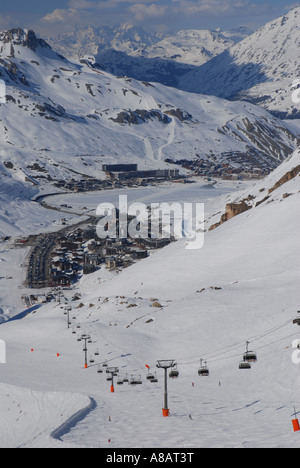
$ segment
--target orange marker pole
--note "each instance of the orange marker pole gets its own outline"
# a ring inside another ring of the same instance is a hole
[[[299,421],[296,417],[297,415],[296,408],[294,408],[294,411],[295,419],[293,420],[292,421],[294,432],[296,432],[300,431],[300,426]]]
[[[298,419],[296,419],[292,421],[294,432],[296,432],[300,431],[300,427]]]

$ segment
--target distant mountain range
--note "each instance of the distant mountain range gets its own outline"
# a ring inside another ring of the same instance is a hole
[[[148,33],[143,28],[125,25],[118,25],[114,27],[103,26],[99,27],[77,27],[73,32],[55,37],[46,37],[47,42],[56,50],[69,59],[79,59],[89,55],[98,55],[109,49],[125,53],[131,57],[158,58],[195,66],[201,65],[251,34],[254,32],[247,28],[243,27],[227,31],[215,30],[184,30],[174,34]]]
[[[279,118],[300,118],[299,106],[292,102],[292,84],[300,77],[300,7],[292,10],[286,15],[270,22],[254,33],[245,27],[228,32],[219,30],[215,31],[189,30],[170,35],[162,36],[147,34],[144,30],[127,26],[112,28],[86,28],[78,29],[71,34],[49,40],[56,50],[72,59],[85,56],[100,68],[118,76],[126,76],[142,81],[157,82],[189,92],[215,96],[231,100],[241,100],[260,105]]]

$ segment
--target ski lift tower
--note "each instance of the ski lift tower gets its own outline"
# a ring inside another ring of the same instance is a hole
[[[66,306],[64,310],[65,310],[65,315],[67,315],[67,324],[69,330],[71,324],[70,319],[70,312],[72,311],[72,307],[70,306]]]
[[[111,383],[112,381],[111,388],[111,393],[114,393],[114,377],[118,377],[117,376],[119,372],[119,369],[116,367],[109,367],[108,369],[107,367],[106,373],[111,375]]]
[[[88,367],[88,362],[87,355],[88,351],[87,344],[91,339],[92,338],[88,335],[83,334],[80,338],[85,342],[83,350],[85,353],[85,369],[89,368]]]
[[[163,416],[165,417],[169,417],[170,413],[170,412],[168,408],[168,371],[169,369],[173,369],[176,365],[176,364],[175,360],[161,360],[157,361],[157,368],[162,369],[164,369],[165,373],[164,397],[164,401]]]

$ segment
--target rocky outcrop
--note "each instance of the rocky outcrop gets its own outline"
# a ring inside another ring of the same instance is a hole
[[[172,121],[169,117],[158,110],[142,110],[138,109],[134,111],[129,110],[127,111],[123,111],[118,114],[116,118],[110,118],[113,122],[121,124],[137,125],[142,123],[146,123],[150,120],[154,120],[155,119],[164,124],[168,124]]]
[[[30,49],[34,51],[39,47],[51,49],[47,42],[42,39],[38,39],[35,34],[32,30],[24,30],[20,28],[12,29],[11,30],[0,33],[0,41],[5,44],[10,43],[13,45],[21,45]]]
[[[209,228],[209,232],[215,229],[236,216],[251,209],[253,207],[249,206],[244,200],[239,203],[231,203],[226,205],[225,213],[221,218],[220,222],[213,225]]]
[[[269,190],[269,195],[277,189],[286,183],[293,179],[299,174],[300,174],[300,165],[299,165],[287,173],[270,189]]]

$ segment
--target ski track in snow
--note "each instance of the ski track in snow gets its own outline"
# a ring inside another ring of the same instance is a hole
[[[163,157],[163,153],[164,149],[173,144],[175,140],[175,133],[176,125],[175,120],[172,116],[172,120],[168,127],[170,131],[169,130],[169,135],[167,143],[161,146],[157,151],[157,158],[160,162],[161,161]]]

